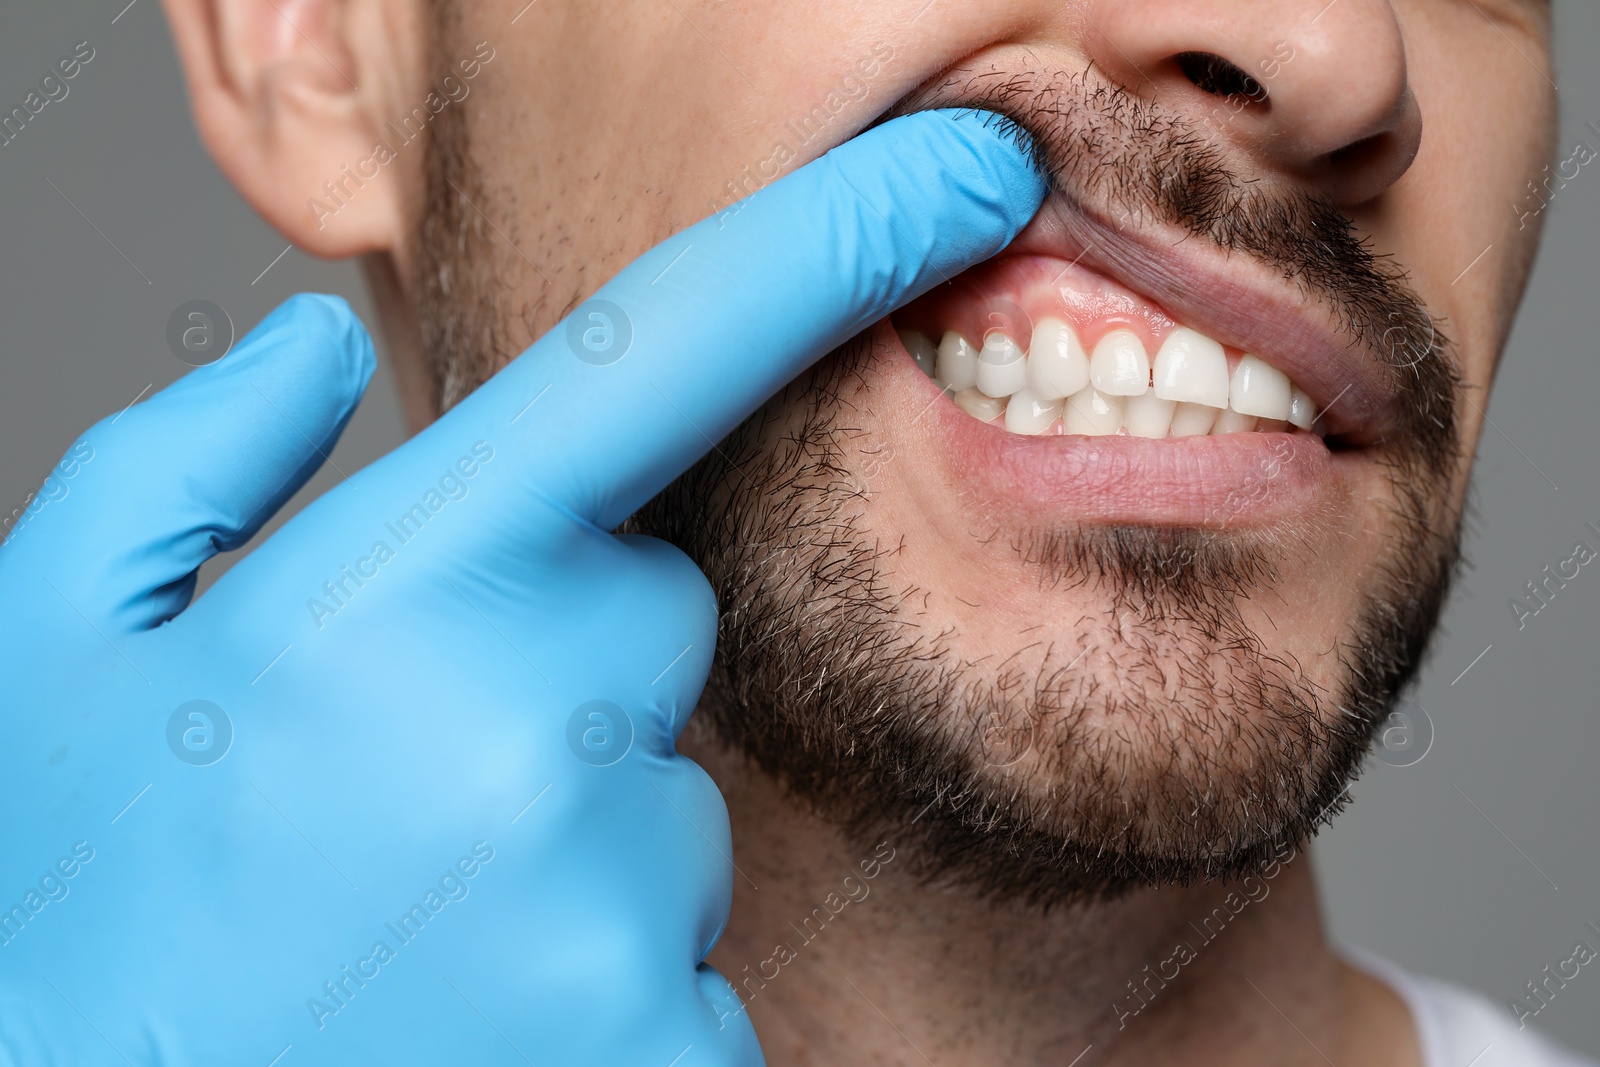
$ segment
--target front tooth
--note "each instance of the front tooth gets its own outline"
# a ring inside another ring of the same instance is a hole
[[[1179,327],[1170,332],[1159,349],[1154,364],[1154,388],[1156,395],[1164,399],[1204,405],[1218,409],[1228,407],[1230,388],[1226,355],[1220,343],[1191,329]]]
[[[1139,437],[1160,439],[1168,436],[1176,402],[1159,398],[1152,392],[1148,392],[1128,399],[1126,410],[1126,426],[1130,435]]]
[[[1005,428],[1008,432],[1030,435],[1042,434],[1063,414],[1063,402],[1059,400],[1041,400],[1028,388],[1024,388],[1011,396],[1005,407]]]
[[[955,392],[953,399],[956,404],[969,414],[983,422],[991,422],[1002,414],[1005,406],[1004,401],[986,395],[973,386]]]
[[[1124,421],[1127,403],[1126,397],[1104,394],[1091,385],[1066,399],[1063,417],[1063,433],[1098,436],[1115,434]]]
[[[899,330],[898,334],[902,344],[913,357],[918,367],[929,377],[935,376],[938,349],[927,336],[916,330]]]
[[[999,330],[992,330],[985,336],[976,371],[976,386],[987,395],[998,398],[1009,397],[1026,385],[1026,359],[1022,350],[1010,336]]]
[[[1178,402],[1173,415],[1168,435],[1175,437],[1182,437],[1209,434],[1220,412],[1218,408],[1195,403]]]
[[[1222,435],[1255,431],[1259,419],[1253,415],[1247,415],[1230,408],[1222,411],[1210,431],[1211,435]]]
[[[1287,420],[1291,407],[1291,388],[1289,380],[1284,373],[1254,355],[1244,354],[1234,370],[1230,384],[1230,407],[1239,413],[1275,420]]]
[[[1315,417],[1315,410],[1309,395],[1296,387],[1291,389],[1291,397],[1290,408],[1287,420],[1291,425],[1304,430],[1311,430]]]
[[[975,384],[978,364],[978,350],[960,334],[955,331],[946,331],[938,347],[935,378],[941,385],[956,391],[972,388]]]
[[[1076,394],[1089,384],[1089,368],[1087,356],[1075,331],[1069,324],[1059,319],[1047,317],[1040,320],[1035,327],[1030,343],[1027,360],[1027,385],[1035,396],[1044,399],[1059,399]]]
[[[1137,336],[1128,329],[1118,328],[1105,335],[1095,347],[1089,361],[1090,379],[1094,387],[1104,394],[1112,396],[1137,396],[1148,390],[1150,376],[1150,364],[1144,346]]]

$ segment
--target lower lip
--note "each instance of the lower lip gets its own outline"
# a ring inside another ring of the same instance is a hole
[[[885,321],[875,329],[878,342],[894,354],[882,361],[892,395],[903,397],[904,409],[923,413],[910,420],[909,432],[920,440],[915,453],[943,464],[952,487],[965,490],[966,497],[1030,517],[1058,522],[1064,518],[1106,524],[1229,527],[1266,525],[1305,515],[1333,487],[1350,453],[1332,454],[1320,437],[1308,433],[1258,432],[1160,439],[1127,436],[1021,435],[975,419],[942,395],[939,387],[918,368]]]

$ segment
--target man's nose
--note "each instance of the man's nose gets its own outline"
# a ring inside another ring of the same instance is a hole
[[[1420,141],[1421,115],[1409,84],[1402,30],[1390,0],[1090,0],[1084,6],[1083,43],[1096,63],[1130,88],[1247,150],[1262,165],[1344,204],[1363,203],[1384,191],[1411,165]]]

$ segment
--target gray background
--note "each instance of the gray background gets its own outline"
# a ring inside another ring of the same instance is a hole
[[[1600,376],[1593,339],[1600,334],[1600,164],[1592,164],[1552,203],[1541,260],[1498,381],[1477,466],[1476,505],[1467,570],[1415,699],[1434,724],[1434,744],[1422,762],[1401,769],[1375,762],[1351,790],[1358,801],[1315,846],[1333,936],[1385,953],[1408,968],[1449,977],[1503,1002],[1539,971],[1569,956],[1587,918],[1600,924],[1600,828],[1596,827],[1600,673],[1600,566],[1588,567],[1520,632],[1507,602],[1546,565],[1567,558],[1590,520],[1600,526],[1600,463],[1593,431]],[[241,333],[289,294],[305,289],[344,294],[370,323],[370,310],[355,266],[312,261],[287,245],[240,201],[198,144],[161,10],[155,0],[9,5],[0,14],[0,113],[16,106],[56,59],[87,38],[97,51],[64,100],[48,105],[16,141],[0,149],[0,312],[5,346],[0,381],[0,515],[18,506],[83,427],[183,372],[164,340],[169,313],[189,298],[207,298],[227,309]],[[1591,0],[1556,0],[1563,159],[1580,137],[1600,151],[1587,120],[1600,124],[1599,9]],[[384,370],[332,456],[339,468],[352,472],[395,446],[404,436],[391,378]],[[1577,1048],[1600,1056],[1600,966],[1591,966],[1558,995],[1536,1022]],[[290,509],[331,486],[337,475],[325,468]]]

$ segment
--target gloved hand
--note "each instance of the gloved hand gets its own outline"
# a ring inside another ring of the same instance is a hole
[[[702,962],[727,920],[733,875],[726,808],[707,775],[673,748],[709,672],[716,624],[714,594],[688,559],[661,541],[608,533],[812,361],[907,300],[1003,247],[1037,210],[1043,182],[991,116],[927,113],[887,123],[647,253],[474,395],[407,444],[323,496],[191,604],[196,569],[216,552],[241,546],[326,457],[374,369],[370,340],[342,301],[302,295],[281,306],[228,356],[91,430],[71,449],[0,553],[0,1063],[22,1065],[584,1064],[656,1067],[762,1062],[753,1031],[730,986]]]

